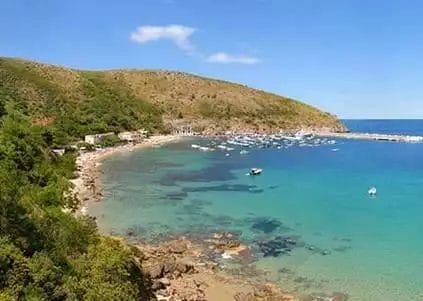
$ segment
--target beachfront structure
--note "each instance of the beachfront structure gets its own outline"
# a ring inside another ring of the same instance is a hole
[[[128,131],[119,133],[118,136],[120,140],[130,142],[137,143],[135,142],[140,142],[147,136],[148,132],[148,131],[141,129],[142,130],[132,131]]]
[[[95,145],[102,142],[105,138],[114,136],[115,135],[113,132],[109,132],[109,133],[98,134],[90,135],[86,135],[85,138],[85,142],[90,144]]]
[[[183,136],[194,136],[195,134],[191,126],[183,126],[185,127],[180,127],[173,129],[172,134],[172,135]]]

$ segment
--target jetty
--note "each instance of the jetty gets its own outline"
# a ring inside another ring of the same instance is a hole
[[[366,133],[358,133],[346,132],[344,133],[317,133],[316,136],[337,138],[350,139],[376,140],[379,141],[402,142],[413,143],[423,143],[423,136],[398,135],[394,134],[388,134]]]

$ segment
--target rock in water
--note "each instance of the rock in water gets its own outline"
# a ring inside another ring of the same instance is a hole
[[[281,222],[275,219],[265,218],[259,218],[255,220],[251,227],[252,229],[253,230],[260,231],[267,234],[272,232],[279,228],[282,224]]]

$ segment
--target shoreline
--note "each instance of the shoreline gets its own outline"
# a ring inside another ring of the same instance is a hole
[[[342,295],[320,296],[315,299],[311,296],[306,297],[284,292],[279,284],[266,280],[265,272],[245,263],[251,259],[250,247],[244,244],[229,233],[214,233],[206,239],[200,240],[183,236],[169,238],[159,243],[148,243],[129,234],[115,237],[126,244],[137,247],[143,254],[141,258],[145,272],[150,275],[157,300],[175,300],[198,301],[212,300],[225,301],[248,301],[261,300],[290,301],[315,300],[341,301],[346,300]],[[102,200],[101,173],[101,162],[108,157],[141,149],[159,146],[179,141],[188,137],[172,135],[164,135],[162,136],[153,136],[137,144],[127,144],[86,152],[79,153],[76,161],[78,177],[72,180],[73,192],[81,202],[76,215],[89,215],[87,202],[98,202]],[[230,269],[222,262],[209,258],[210,252],[225,259],[231,258],[228,264],[239,264],[244,261],[242,265],[248,272],[244,274]],[[169,260],[173,262],[174,270],[167,272]],[[182,262],[184,267],[181,271],[177,271]],[[175,243],[178,247],[174,248]]]
[[[77,156],[76,161],[77,177],[69,181],[73,184],[72,193],[81,201],[77,212],[81,214],[87,214],[87,202],[96,202],[101,201],[102,195],[100,178],[102,161],[111,156],[134,151],[140,149],[155,147],[178,141],[185,138],[181,136],[171,135],[156,135],[142,141],[142,142],[134,144],[125,144],[101,149],[97,149],[93,151],[81,152]]]
[[[147,243],[126,237],[122,239],[137,247],[142,253],[142,260],[143,270],[151,277],[153,289],[158,300],[193,301],[264,301],[268,300],[281,301],[299,301],[302,300],[289,293],[284,293],[276,283],[258,279],[261,272],[252,268],[248,275],[232,270],[229,261],[227,265],[223,262],[217,262],[210,259],[207,253],[214,252],[221,254],[231,252],[234,260],[240,260],[244,257],[248,257],[248,248],[235,239],[231,239],[231,233],[215,233],[211,235],[213,242],[198,241],[182,236],[159,243]],[[215,249],[210,250],[211,246]]]
[[[139,240],[133,241],[130,237],[119,236],[115,238],[136,247],[144,254],[142,260],[145,271],[152,278],[157,300],[178,300],[197,301],[210,300],[229,301],[266,300],[295,301],[300,300],[289,294],[283,293],[276,284],[268,283],[260,283],[247,276],[240,276],[224,270],[224,266],[204,257],[207,252],[206,248],[198,243],[184,237],[174,238],[158,244],[147,243]],[[88,215],[87,202],[100,202],[102,197],[100,176],[102,161],[111,156],[141,149],[159,146],[179,141],[187,137],[172,135],[165,135],[161,136],[153,136],[139,143],[122,145],[80,153],[76,160],[78,178],[70,180],[73,186],[72,191],[81,202],[76,215]],[[163,273],[160,277],[152,270],[159,265],[161,268],[168,260],[189,262],[187,270],[176,274]],[[248,247],[235,240],[231,240],[231,246],[221,247],[220,252],[235,257],[241,257],[242,251],[248,251]],[[219,234],[218,238],[223,238],[226,234]],[[237,244],[235,249],[233,243]]]

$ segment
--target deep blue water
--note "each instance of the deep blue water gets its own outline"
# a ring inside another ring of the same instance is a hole
[[[423,120],[385,120],[381,119],[365,120],[353,120],[342,120],[345,124],[351,131],[356,132],[374,133],[393,134],[416,135],[423,135]]]
[[[285,149],[254,149],[247,155],[241,155],[238,148],[228,157],[222,151],[202,152],[191,148],[192,141],[181,142],[158,148],[139,151],[110,158],[103,163],[104,202],[90,205],[90,213],[98,217],[100,228],[106,232],[112,231],[124,234],[129,228],[145,238],[156,238],[158,234],[226,230],[235,232],[257,252],[258,260],[254,263],[256,267],[267,270],[269,279],[280,282],[282,288],[301,294],[315,292],[331,293],[337,291],[347,293],[352,301],[423,300],[423,144],[413,144],[339,139],[335,145],[324,145],[316,147],[293,147]],[[352,131],[386,133],[423,134],[423,121],[346,120],[346,124]],[[260,243],[277,240],[288,235],[295,237],[297,244],[291,251],[266,254],[260,248]],[[264,168],[263,174],[257,177],[246,176],[246,172],[255,165]],[[377,198],[369,198],[366,190],[375,185],[378,190]],[[208,144],[208,140],[198,140],[199,144]]]

